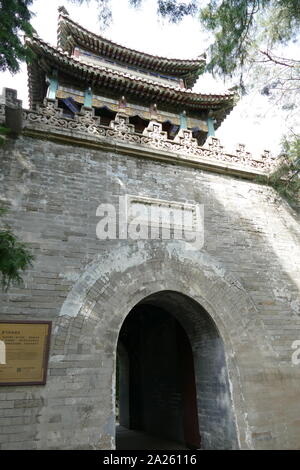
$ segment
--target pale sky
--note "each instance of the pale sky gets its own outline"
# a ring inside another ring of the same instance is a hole
[[[77,5],[64,0],[35,0],[30,8],[35,14],[32,23],[40,37],[51,44],[56,45],[58,6],[63,5],[69,11],[70,17],[89,30],[103,35],[112,40],[125,46],[156,55],[179,58],[195,58],[205,50],[209,41],[208,36],[201,33],[198,18],[186,18],[178,25],[170,24],[158,19],[154,8],[155,0],[147,0],[141,10],[136,10],[128,6],[127,0],[112,0],[113,25],[103,33],[98,23],[96,2],[91,0],[89,4]],[[234,149],[237,143],[245,143],[248,150],[256,154],[261,152],[265,149],[270,149],[274,154],[278,152],[281,136],[286,130],[285,116],[279,111],[270,106],[265,97],[257,93],[244,97],[223,123],[216,133],[224,147],[229,151]],[[23,100],[23,107],[28,108],[27,78],[26,65],[22,64],[21,72],[13,76],[6,72],[0,74],[0,91],[4,86],[17,89],[19,98]],[[225,90],[233,84],[217,80],[208,74],[204,74],[197,82],[193,90],[199,92],[219,92]]]

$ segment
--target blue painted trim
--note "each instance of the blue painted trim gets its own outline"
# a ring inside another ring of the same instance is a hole
[[[85,90],[84,99],[84,107],[92,108],[92,102],[93,96],[91,88],[89,88]]]
[[[47,92],[47,98],[55,100],[56,98],[56,94],[58,87],[58,82],[57,78],[52,77],[50,78],[49,79],[49,86]]]
[[[213,118],[209,117],[207,119],[208,132],[208,136],[215,136],[214,122]]]
[[[187,113],[183,112],[181,113],[180,114],[180,129],[187,129],[187,121],[186,114]]]

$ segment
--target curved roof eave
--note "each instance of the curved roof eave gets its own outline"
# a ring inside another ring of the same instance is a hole
[[[137,77],[128,73],[117,71],[106,66],[86,63],[73,57],[69,57],[67,53],[59,50],[36,37],[31,39],[26,40],[28,45],[36,54],[44,57],[50,64],[55,65],[65,71],[80,77],[84,81],[99,84],[104,77],[107,81],[113,80],[115,85],[117,85],[120,89],[125,88],[129,91],[137,87],[140,91],[144,90],[151,94],[157,94],[169,101],[168,96],[173,102],[177,101],[192,107],[207,104],[208,106],[225,104],[226,103],[231,104],[234,98],[235,94],[230,92],[219,94],[213,94],[209,93],[203,94],[194,92],[189,89],[183,89],[178,86],[165,85],[154,81],[147,78]]]
[[[171,73],[179,77],[184,78],[189,81],[189,86],[193,86],[198,77],[203,70],[205,65],[205,54],[195,59],[183,59],[169,58],[160,56],[156,56],[146,53],[125,47],[106,38],[95,34],[89,31],[71,19],[67,15],[60,13],[58,27],[58,37],[57,42],[59,47],[70,53],[76,45],[83,46],[92,52],[97,52],[102,55],[109,58],[114,58],[118,57],[118,60],[137,65],[142,65],[150,70],[158,70]]]

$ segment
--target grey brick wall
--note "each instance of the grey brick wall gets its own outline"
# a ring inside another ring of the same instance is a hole
[[[223,339],[226,363],[225,379],[230,385],[233,417],[236,425],[239,447],[255,449],[300,449],[299,395],[300,367],[291,363],[292,342],[300,338],[300,272],[299,220],[287,204],[277,197],[274,191],[257,183],[233,177],[166,163],[26,137],[20,137],[7,143],[1,150],[1,201],[11,207],[6,220],[23,240],[30,243],[35,256],[33,268],[25,275],[23,288],[14,288],[1,295],[0,320],[53,320],[48,378],[45,386],[0,388],[0,449],[105,449],[114,447],[114,398],[115,354],[118,334],[124,319],[134,305],[149,295],[161,291],[176,291],[199,303],[208,313]],[[205,218],[205,244],[201,251],[186,251],[182,241],[154,241],[98,240],[96,236],[96,209],[100,203],[108,202],[117,205],[119,196],[126,194],[140,195],[168,200],[204,204]],[[191,314],[182,317],[192,342],[196,344],[197,329],[192,325]],[[211,431],[206,427],[208,448]],[[171,308],[171,302],[166,300],[166,308]],[[187,299],[183,311],[189,309]]]

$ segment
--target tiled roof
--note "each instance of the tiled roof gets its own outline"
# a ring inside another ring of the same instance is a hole
[[[180,78],[184,79],[189,87],[193,86],[198,78],[199,74],[203,72],[205,64],[205,58],[203,54],[200,58],[188,60],[162,57],[152,55],[122,46],[108,39],[90,32],[75,22],[67,15],[60,13],[58,25],[58,47],[59,47],[71,54],[75,46],[81,47],[99,55],[128,64],[143,67],[149,70],[164,72]]]
[[[172,84],[165,84],[159,83],[147,77],[139,77],[130,73],[118,71],[105,65],[86,63],[80,58],[70,57],[67,52],[49,45],[38,37],[26,40],[28,45],[35,54],[37,58],[28,66],[29,78],[29,89],[31,106],[41,102],[44,96],[44,90],[41,89],[44,85],[42,73],[50,73],[54,67],[61,72],[65,73],[87,85],[93,84],[94,87],[110,89],[116,94],[129,96],[139,99],[160,103],[180,105],[184,109],[192,109],[196,110],[217,108],[216,109],[223,107],[232,109],[235,97],[234,93],[229,92],[220,94],[212,94],[208,93],[204,94],[192,92],[190,89],[184,89]]]

